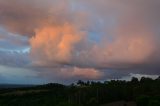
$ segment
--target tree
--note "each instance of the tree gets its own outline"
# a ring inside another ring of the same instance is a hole
[[[135,84],[139,83],[139,82],[138,78],[134,77],[132,77],[131,82],[131,83]]]
[[[82,86],[86,85],[85,84],[82,80],[78,80],[77,85]]]

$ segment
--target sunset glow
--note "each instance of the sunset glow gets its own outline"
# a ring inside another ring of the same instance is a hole
[[[130,1],[126,0],[10,0],[0,0],[0,77],[1,83],[37,83],[56,82],[69,83],[79,79],[86,80],[98,80],[98,81],[114,79],[123,79],[133,77],[133,75],[146,76],[156,76],[160,74],[160,55],[159,57],[160,49],[160,28],[160,0],[134,0]]]

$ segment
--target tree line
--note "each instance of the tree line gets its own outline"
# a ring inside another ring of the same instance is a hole
[[[3,89],[0,90],[0,106],[99,106],[102,104],[123,100],[124,101],[133,101],[137,103],[137,106],[160,106],[160,76],[156,79],[147,78],[143,77],[139,80],[137,78],[133,77],[131,81],[114,80],[101,82],[91,81],[84,81],[80,80],[68,86],[56,83],[51,83],[34,87],[28,88]]]

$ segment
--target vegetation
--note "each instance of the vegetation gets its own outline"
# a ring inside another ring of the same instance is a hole
[[[124,81],[116,80],[101,82],[96,82],[90,81],[84,82],[80,80],[75,84],[71,84],[70,86],[61,85],[61,84],[52,83],[45,85],[37,86],[26,88],[12,88],[4,89],[4,88],[0,90],[0,106],[100,106],[100,105],[112,102],[119,101],[135,101],[137,104],[137,106],[160,106],[160,77],[154,80],[149,78],[144,78],[143,76],[140,81],[136,78],[132,78],[132,80],[130,81]]]

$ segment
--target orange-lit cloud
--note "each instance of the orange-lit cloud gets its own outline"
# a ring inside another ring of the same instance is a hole
[[[36,35],[33,37],[32,37],[30,41],[31,45],[31,50],[32,48],[31,54],[33,57],[34,58],[38,60],[36,61],[41,61],[41,58],[43,61],[54,62],[55,64],[58,63],[64,63],[69,64],[71,60],[72,54],[74,51],[74,46],[81,41],[82,37],[83,37],[83,33],[77,30],[74,26],[67,23],[66,23],[62,26],[47,26],[41,29],[37,29],[35,33]],[[39,54],[38,56],[36,55]]]
[[[75,77],[87,79],[101,79],[99,78],[103,77],[103,73],[98,70],[97,70],[93,68],[79,68],[76,67],[72,68],[66,69],[68,68],[62,68],[60,71],[60,76],[61,74],[64,78],[69,77],[67,78]]]
[[[152,2],[148,0],[144,0],[140,1],[138,0],[132,1],[124,0],[120,1],[116,0],[109,1],[105,0],[83,0],[79,1],[67,0],[45,0],[47,1],[39,0],[14,0],[10,3],[9,1],[5,0],[0,0],[0,15],[3,17],[0,17],[0,25],[7,29],[10,32],[19,34],[23,36],[27,36],[29,40],[29,46],[31,47],[30,56],[32,62],[31,63],[33,67],[49,68],[50,72],[54,74],[70,77],[79,76],[83,78],[96,79],[102,76],[101,69],[126,69],[131,70],[135,68],[144,67],[149,64],[151,67],[155,65],[156,62],[160,60],[159,56],[154,56],[155,53],[158,54],[160,50],[159,46],[159,34],[158,30],[159,22],[160,16],[158,11],[160,4],[160,2],[155,0]],[[89,37],[92,36],[95,40],[93,40]],[[155,58],[150,60],[152,56]],[[57,69],[59,71],[57,74]],[[97,40],[98,38],[101,40]]]

